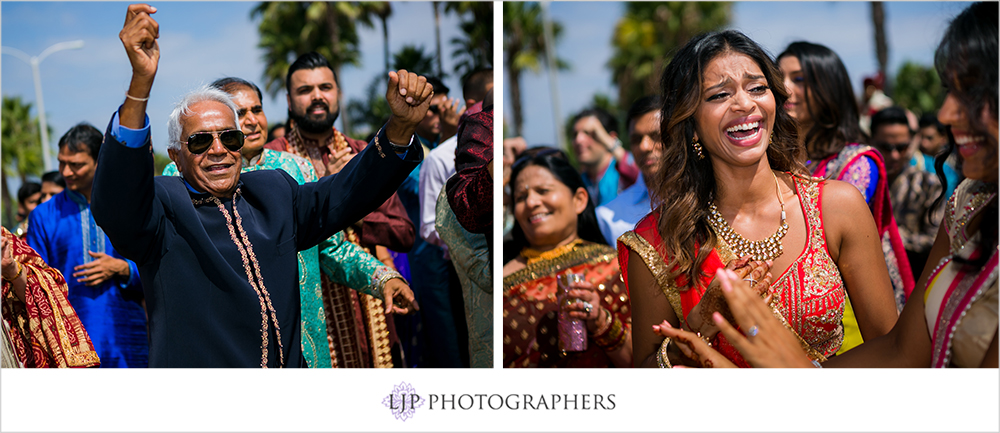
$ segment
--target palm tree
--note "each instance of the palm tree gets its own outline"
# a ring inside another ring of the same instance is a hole
[[[251,19],[262,18],[258,28],[260,35],[259,47],[265,49],[264,60],[266,65],[264,73],[265,89],[273,98],[283,86],[288,67],[297,56],[314,50],[325,56],[338,76],[343,65],[359,65],[360,61],[356,23],[371,26],[370,15],[364,14],[360,2],[317,2],[307,3],[285,2],[263,2],[251,11]],[[343,116],[344,134],[350,134],[349,118]]]
[[[871,14],[874,30],[874,34],[877,60],[879,67],[879,71],[883,77],[887,77],[886,70],[888,55],[888,49],[885,32],[885,15],[882,2],[871,2]],[[890,84],[887,79],[884,91],[887,95],[891,95],[890,88]]]
[[[393,69],[405,69],[408,71],[413,72],[419,75],[429,75],[433,74],[435,57],[427,53],[423,46],[405,45],[393,56]]]
[[[20,97],[8,97],[4,96],[2,100],[2,123],[0,123],[0,140],[3,144],[2,149],[2,175],[3,213],[4,225],[11,227],[14,221],[13,215],[16,199],[12,201],[6,176],[16,173],[22,183],[26,181],[28,175],[41,175],[43,168],[41,153],[40,136],[37,119],[31,116],[30,112],[32,104],[23,102]]]
[[[463,2],[450,2],[445,5],[445,13],[453,12],[462,15],[471,15],[468,20],[464,19],[460,22],[460,28],[464,36],[452,38],[451,43],[454,48],[452,55],[456,61],[454,72],[464,79],[470,73],[475,70],[492,66],[493,52],[493,4],[489,2],[482,2],[467,1]]]
[[[347,104],[345,114],[358,129],[356,138],[365,138],[374,132],[387,121],[391,113],[385,97],[386,82],[384,77],[377,76],[367,85],[364,99],[353,99]],[[432,75],[434,68],[434,57],[426,51],[423,46],[406,45],[393,56],[392,70],[404,69],[422,75]]]
[[[613,71],[612,77],[619,89],[618,104],[623,110],[641,96],[658,92],[658,82],[662,71],[672,58],[671,53],[697,34],[718,29],[728,24],[732,4],[727,2],[632,2],[625,5],[625,12],[616,25],[612,42],[615,52],[608,65]]]
[[[541,9],[537,3],[505,2],[503,6],[504,46],[504,67],[509,79],[510,92],[515,136],[520,136],[522,132],[523,120],[520,84],[520,78],[523,71],[528,70],[537,73],[545,59],[545,45]],[[558,40],[562,30],[561,24],[553,21],[552,26],[554,41]],[[564,60],[556,58],[556,64],[558,69],[567,69],[568,65]]]
[[[934,113],[943,102],[944,94],[940,79],[934,68],[907,61],[900,68],[895,78],[893,99],[897,105],[911,110],[919,114]]]
[[[440,32],[440,1],[433,1],[432,4],[434,14],[435,26],[436,55],[437,69],[437,76],[442,79],[444,78],[442,63],[442,54]]]
[[[392,15],[392,7],[390,3],[386,1],[360,1],[356,3],[358,10],[358,23],[362,24],[369,28],[374,28],[374,22],[373,18],[378,18],[382,25],[383,36],[384,58],[385,72],[388,73],[390,63],[389,46],[389,42],[387,22],[388,17]]]

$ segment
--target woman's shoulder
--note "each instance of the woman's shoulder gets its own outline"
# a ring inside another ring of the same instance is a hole
[[[852,204],[859,204],[865,207],[867,213],[867,205],[865,198],[856,186],[851,183],[846,181],[826,179],[816,183],[816,187],[820,197],[821,202],[840,206],[844,206]]]
[[[842,224],[830,224],[838,221],[849,226],[860,216],[870,216],[871,212],[863,194],[855,185],[844,181],[832,180],[825,180],[817,184],[820,212],[824,227],[828,229]]]

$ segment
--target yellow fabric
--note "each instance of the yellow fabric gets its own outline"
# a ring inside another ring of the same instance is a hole
[[[837,356],[863,343],[864,341],[855,315],[849,297],[846,297],[845,302],[845,309],[842,321],[844,329],[844,338],[841,347],[836,353]]]

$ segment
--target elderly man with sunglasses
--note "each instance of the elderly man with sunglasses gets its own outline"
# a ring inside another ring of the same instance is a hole
[[[148,305],[151,367],[305,367],[300,341],[301,331],[296,251],[314,246],[382,204],[423,157],[419,147],[411,146],[414,128],[426,112],[432,92],[425,79],[404,71],[390,72],[387,97],[393,116],[368,147],[337,174],[302,186],[281,170],[240,173],[243,136],[239,126],[236,107],[226,93],[204,87],[184,97],[171,114],[169,125],[170,153],[183,177],[154,177],[146,104],[159,62],[158,25],[151,16],[157,8],[142,4],[130,5],[121,37],[132,67],[132,79],[123,104],[114,114],[107,130],[95,179],[93,214],[119,252],[138,263]]]

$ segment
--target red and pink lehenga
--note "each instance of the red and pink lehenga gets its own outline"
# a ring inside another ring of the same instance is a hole
[[[776,277],[771,287],[774,294],[770,306],[774,315],[797,336],[803,348],[812,359],[822,362],[837,352],[844,338],[842,319],[845,306],[846,292],[839,270],[827,250],[821,210],[821,194],[824,184],[793,177],[807,228],[807,241],[804,249],[784,273]],[[703,276],[693,288],[682,275],[672,281],[667,277],[669,258],[665,257],[662,238],[658,230],[659,210],[643,217],[634,230],[620,236],[618,245],[619,263],[628,285],[627,269],[630,252],[635,252],[649,268],[659,288],[666,296],[676,316],[683,322],[704,295],[718,268],[738,258],[720,236],[716,247],[702,265]],[[746,368],[750,366],[722,334],[718,333],[712,343],[717,350],[738,366]]]
[[[4,332],[5,350],[12,350],[16,361],[15,367],[91,367],[100,365],[99,358],[87,333],[67,297],[67,284],[59,271],[49,267],[27,243],[13,235],[4,228],[0,228],[3,237],[10,239],[13,258],[22,264],[27,281],[24,302],[14,294],[12,283],[4,279],[2,283],[2,316]]]

